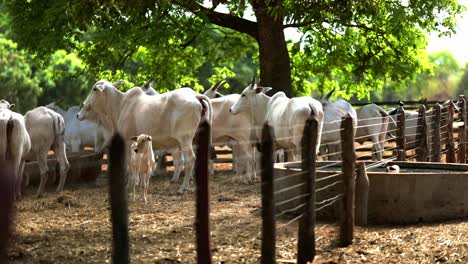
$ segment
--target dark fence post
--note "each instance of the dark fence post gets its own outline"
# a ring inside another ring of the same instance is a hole
[[[421,135],[418,141],[416,152],[417,156],[415,160],[424,162],[428,161],[429,152],[428,143],[428,133],[427,128],[426,111],[426,107],[423,105],[421,105],[418,111],[418,115],[417,130],[416,128],[417,134]]]
[[[447,118],[447,129],[448,137],[447,150],[446,162],[449,163],[455,163],[456,161],[456,157],[454,141],[453,132],[453,122],[454,122],[453,118],[454,112],[454,108],[452,103],[448,103]]]
[[[434,107],[434,115],[432,125],[433,130],[432,143],[432,157],[431,161],[436,162],[440,162],[441,160],[441,126],[440,121],[441,123],[441,117],[442,109],[440,104],[436,103]]]
[[[122,137],[118,134],[115,134],[112,139],[109,152],[109,179],[110,193],[111,215],[111,219],[113,234],[113,241],[112,262],[114,263],[125,264],[130,263],[129,250],[128,217],[128,211],[127,196],[126,181],[127,177],[126,172],[126,164],[125,153],[126,155],[125,143]]]
[[[465,95],[460,95],[459,98],[459,104],[460,114],[463,122],[463,126],[461,127],[460,127],[458,135],[459,135],[458,160],[459,163],[467,163],[467,153],[468,149],[467,138],[468,137],[467,112],[466,100],[464,96]]]
[[[352,244],[354,228],[354,216],[355,186],[355,168],[356,158],[354,146],[354,138],[353,119],[349,116],[342,119],[342,129],[341,133],[342,145],[342,159],[343,181],[343,191],[342,208],[340,211],[340,246],[346,246]]]
[[[195,222],[197,249],[197,263],[204,264],[211,264],[210,238],[209,215],[209,164],[210,142],[210,125],[206,120],[204,120],[200,123],[196,137],[197,147],[196,154],[195,171],[196,197],[196,217]]]
[[[306,122],[302,139],[302,163],[303,179],[306,184],[305,189],[305,194],[309,194],[304,199],[305,205],[306,203],[304,214],[299,223],[298,238],[298,248],[297,263],[301,264],[312,263],[315,256],[315,224],[316,220],[315,207],[315,190],[316,168],[316,151],[318,132],[318,122],[314,115],[311,115]]]
[[[262,185],[261,183],[262,201],[262,235],[261,258],[261,264],[271,264],[276,263],[276,237],[275,214],[274,187],[273,164],[273,132],[271,127],[266,122],[263,126],[261,148],[262,153],[261,156],[261,177]]]
[[[397,122],[398,122],[397,126],[398,128],[397,133],[397,137],[396,141],[398,153],[397,158],[397,160],[402,161],[406,160],[406,151],[405,147],[406,143],[405,132],[405,111],[404,109],[401,105],[397,112]]]
[[[12,169],[12,161],[0,161],[0,263],[8,263],[7,249],[11,232],[11,226],[13,218],[13,214],[14,194],[15,188],[11,188],[14,186],[15,178]]]

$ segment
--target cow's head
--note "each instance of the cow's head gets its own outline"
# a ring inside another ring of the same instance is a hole
[[[132,144],[132,150],[136,153],[143,153],[147,147],[148,148],[152,145],[151,140],[152,142],[152,137],[148,135],[144,134],[141,134],[141,135],[128,138],[136,143]]]
[[[216,83],[210,88],[203,93],[205,95],[209,98],[211,99],[216,98],[222,97],[223,95],[217,91],[219,88],[223,87],[226,83],[226,81],[222,80]]]
[[[269,87],[265,87],[259,86],[256,84],[251,84],[244,89],[240,97],[234,105],[232,105],[229,111],[233,114],[235,115],[241,112],[248,111],[253,111],[256,105],[256,101],[258,96],[262,96],[261,94],[267,92],[273,88]]]
[[[123,80],[116,82],[112,83],[105,79],[104,79],[97,82],[93,85],[90,93],[82,105],[81,109],[77,115],[77,118],[81,121],[88,119],[92,112],[100,113],[98,112],[104,112],[105,102],[107,93],[109,93],[109,90],[117,89],[119,87],[123,84]]]
[[[12,110],[15,106],[15,104],[11,104],[7,101],[5,99],[1,99],[0,102],[0,109],[8,109]]]

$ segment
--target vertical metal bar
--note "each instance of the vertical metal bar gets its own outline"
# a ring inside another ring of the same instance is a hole
[[[210,244],[209,209],[209,164],[210,142],[210,125],[205,119],[200,123],[196,138],[197,142],[197,146],[195,168],[196,198],[196,219],[195,224],[196,230],[197,252],[197,263],[204,264],[210,264],[212,261],[211,257]]]
[[[113,241],[112,262],[116,264],[125,264],[130,263],[129,250],[128,218],[127,190],[126,189],[126,177],[125,155],[126,151],[125,147],[125,143],[122,137],[118,134],[113,136],[110,147],[109,154],[109,178],[111,213],[111,219],[113,234]]]
[[[273,135],[272,128],[267,124],[263,125],[261,148],[262,153],[261,156],[261,179],[262,183],[261,187],[262,195],[262,235],[261,258],[261,264],[271,264],[276,263],[276,236],[275,215],[274,192],[273,161]]]
[[[340,210],[340,245],[345,246],[352,244],[354,228],[354,216],[355,186],[355,175],[356,173],[355,168],[356,158],[354,146],[354,132],[352,119],[349,115],[343,119],[342,124],[341,138],[342,140],[342,154],[343,186],[342,210]]]
[[[316,220],[315,207],[315,202],[316,198],[315,191],[316,167],[316,147],[318,143],[317,140],[319,132],[318,126],[318,122],[314,115],[311,115],[306,122],[304,129],[302,140],[302,163],[303,179],[306,185],[304,194],[309,194],[303,199],[306,204],[304,215],[300,220],[298,234],[298,248],[297,263],[301,264],[312,263],[315,256],[315,224]]]

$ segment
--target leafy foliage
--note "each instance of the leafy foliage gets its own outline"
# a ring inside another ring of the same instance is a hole
[[[420,73],[428,69],[430,64],[424,59],[428,32],[436,30],[442,35],[449,35],[454,29],[457,15],[466,9],[455,0],[372,1],[368,0],[256,1],[237,0],[225,1],[211,1],[212,9],[202,5],[209,1],[164,0],[142,1],[113,0],[85,1],[47,1],[25,0],[7,2],[8,11],[12,18],[12,30],[14,38],[21,46],[33,51],[42,57],[58,49],[64,49],[69,52],[78,50],[91,72],[98,77],[124,78],[135,84],[144,82],[150,75],[156,77],[158,90],[165,91],[189,84],[199,90],[216,79],[233,77],[240,71],[238,62],[248,58],[257,58],[258,51],[267,52],[254,42],[257,23],[242,18],[253,9],[255,15],[263,14],[281,19],[285,27],[295,27],[304,35],[298,43],[289,43],[293,83],[297,94],[324,93],[334,88],[338,89],[337,95],[346,98],[356,95],[360,97],[369,97],[369,91],[380,90],[387,82],[397,89],[404,87]],[[219,5],[229,9],[229,14],[223,14],[214,10]],[[268,8],[268,13],[256,12],[264,5]],[[271,49],[269,54],[273,56],[276,51]]]

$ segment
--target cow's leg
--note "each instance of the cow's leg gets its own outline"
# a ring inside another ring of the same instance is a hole
[[[251,163],[253,158],[249,150],[250,147],[247,145],[237,145],[237,152],[238,168],[237,173],[240,177],[241,181],[247,182],[252,182],[252,176],[253,178],[252,171],[251,172],[252,167]]]
[[[173,158],[174,174],[172,179],[170,180],[173,182],[177,182],[179,178],[181,172],[183,168],[184,162],[184,158],[186,158],[182,156],[183,152],[178,148],[174,148],[171,152]]]
[[[178,192],[181,193],[186,193],[184,192],[188,189],[191,179],[192,179],[192,175],[195,162],[195,156],[192,145],[192,141],[191,139],[183,145],[182,150],[184,156],[185,162],[185,173],[183,182]]]
[[[238,159],[241,158],[241,149],[240,151],[241,146],[236,142],[234,142],[231,144],[232,154],[232,169],[233,173],[238,174],[239,171],[242,170],[242,166],[240,163],[242,162]]]
[[[144,172],[143,181],[143,195],[145,203],[146,205],[147,203],[147,194],[149,185],[150,173],[151,173],[149,170],[148,172]]]
[[[63,141],[62,142],[54,144],[54,149],[55,156],[59,164],[60,170],[60,178],[59,183],[57,187],[56,192],[60,192],[63,190],[65,182],[66,182],[67,174],[70,167],[69,162],[66,155],[65,145]]]
[[[210,175],[214,175],[215,171],[215,163],[216,155],[216,151],[214,147],[214,145],[213,144],[210,148],[210,156],[209,163]]]
[[[14,198],[15,200],[19,200],[21,197],[21,191],[22,179],[22,175],[18,172],[20,172],[21,163],[21,159],[20,158],[13,160],[13,181],[12,181],[14,193]]]
[[[36,195],[38,197],[44,192],[45,186],[47,182],[48,177],[47,172],[48,172],[47,155],[47,150],[40,150],[35,154],[37,154],[37,158],[40,174],[40,182]]]

